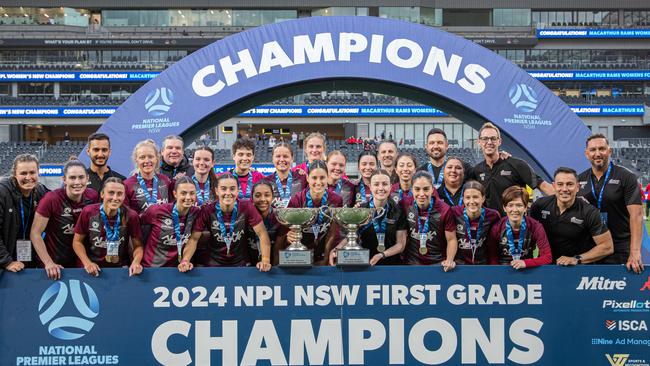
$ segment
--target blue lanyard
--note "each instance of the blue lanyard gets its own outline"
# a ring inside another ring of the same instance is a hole
[[[287,180],[286,186],[283,187],[280,179],[279,176],[276,171],[276,173],[274,173],[276,182],[276,186],[279,193],[281,199],[290,199],[291,197],[291,191],[293,176],[292,178],[292,174],[290,171]]]
[[[238,197],[241,199],[245,198],[249,199],[251,197],[252,185],[253,185],[252,178],[252,171],[248,171],[248,178],[246,190],[246,195],[242,194],[241,188]],[[236,172],[234,168],[231,172],[232,172],[233,176],[239,180],[239,177]]]
[[[597,207],[600,211],[601,208],[604,192],[606,186],[613,166],[613,162],[610,162],[607,170],[605,176],[604,180],[599,193],[596,197],[594,182],[593,181],[593,175],[590,175],[590,180],[592,191],[594,198],[597,198]]]
[[[185,216],[183,233],[181,233],[180,226],[180,216],[176,205],[174,202],[172,212],[172,217],[174,226],[174,230],[177,243],[177,245],[181,246],[182,245],[181,234],[184,234],[187,229],[187,221],[190,214],[190,213],[189,209]]]
[[[336,185],[335,192],[338,194],[342,193],[341,192],[343,182],[343,178],[339,178],[339,180],[337,184]]]
[[[385,234],[386,230],[387,223],[387,219],[389,207],[388,201],[384,206],[384,212],[381,219],[379,225],[377,222],[377,216],[374,217],[372,222],[376,234],[381,233]],[[370,200],[370,208],[375,208],[374,200]]]
[[[459,200],[457,204],[455,202],[454,204],[453,198],[450,194],[449,192],[443,184],[443,191],[445,194],[448,200],[451,204],[451,206],[462,206],[463,202],[464,187],[461,191]]]
[[[307,206],[309,208],[314,208],[314,205],[310,190],[308,190],[306,194]],[[321,199],[321,203],[320,207],[322,207],[326,205],[328,196],[328,192],[326,191],[325,191],[323,196]],[[322,210],[319,213],[316,225],[320,225],[323,222],[324,214]]]
[[[419,213],[419,207],[415,204],[417,220],[417,229],[420,234],[423,234],[428,232],[429,226],[429,216],[432,209],[435,201],[435,197],[432,197],[428,208],[426,212],[425,219],[423,223],[421,223],[421,219]]]
[[[398,192],[400,200],[404,199],[403,198],[403,194],[404,195],[403,191],[400,187],[398,191]],[[410,190],[408,191],[407,192],[407,197],[413,197],[413,196]]]
[[[100,216],[101,216],[106,234],[106,239],[109,241],[119,241],[119,229],[121,220],[120,215],[120,208],[118,208],[116,217],[116,221],[113,227],[109,226],[108,218],[104,209],[104,205],[102,203],[100,206]]]
[[[359,183],[360,185],[361,202],[364,203],[368,201],[366,198],[366,193],[365,184],[362,179]],[[373,198],[372,193],[370,196],[370,199],[372,202]]]
[[[427,167],[429,172],[434,179],[433,184],[436,185],[440,185],[444,183],[444,168],[446,164],[446,158],[443,162],[443,164],[440,168],[440,170],[437,178],[435,177],[432,163],[430,162],[429,162]]]
[[[204,190],[200,189],[200,184],[195,175],[194,176],[193,174],[192,179],[194,181],[197,192],[197,199],[199,206],[203,205],[203,204],[208,202],[210,199],[210,181],[208,176],[208,178],[204,184]]]
[[[481,208],[481,212],[480,217],[477,228],[476,236],[474,240],[472,239],[471,232],[471,223],[469,218],[466,207],[463,211],[464,220],[467,233],[467,238],[471,246],[475,244],[471,243],[475,240],[477,244],[480,239],[481,235],[481,231],[483,227],[484,223],[485,215],[485,208]]]
[[[19,199],[19,203],[21,219],[21,222],[23,234],[23,239],[26,239],[27,226],[31,215],[32,205],[33,204],[32,197],[32,193],[34,192],[30,192],[29,199],[30,204],[27,213],[27,215],[25,215],[23,202],[22,195]]]
[[[235,201],[233,210],[231,214],[231,220],[229,228],[231,233],[228,233],[225,223],[222,210],[221,209],[219,201],[215,201],[215,211],[222,235],[222,236],[231,238],[228,240],[224,240],[227,246],[227,251],[230,252],[230,247],[232,243],[232,237],[233,235],[238,212],[238,206],[237,201]]]
[[[150,196],[148,190],[148,189],[142,176],[138,173],[136,177],[142,190],[145,197],[146,202],[149,203],[156,204],[158,196],[158,177],[154,173],[152,187],[152,192]]]
[[[506,234],[511,255],[517,255],[515,254],[521,255],[523,248],[526,232],[526,221],[525,216],[522,220],[518,241],[518,247],[515,246],[513,231],[508,219],[506,222]]]

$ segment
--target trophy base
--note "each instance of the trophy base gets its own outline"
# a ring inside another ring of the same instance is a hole
[[[313,250],[279,250],[279,267],[311,267],[313,263]]]
[[[369,266],[369,249],[339,249],[337,252],[337,266]]]

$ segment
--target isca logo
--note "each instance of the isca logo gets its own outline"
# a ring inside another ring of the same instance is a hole
[[[70,280],[67,285],[63,281],[58,281],[51,285],[43,294],[40,300],[38,309],[40,321],[44,326],[47,325],[48,332],[54,337],[63,340],[73,340],[81,338],[93,328],[95,322],[89,321],[99,315],[99,302],[97,296],[92,288],[88,284],[75,280]],[[70,296],[78,316],[60,315]],[[87,295],[87,302],[84,297],[81,285],[82,283]]]
[[[624,366],[629,357],[629,354],[613,354],[615,355],[606,354],[606,357],[609,362],[611,366]]]
[[[169,111],[170,107],[173,103],[174,96],[172,90],[165,87],[161,87],[151,91],[145,99],[145,107],[149,114],[157,117],[165,115]]]
[[[606,328],[611,331],[612,329],[613,331],[616,327],[616,321],[612,320],[606,320],[605,323]]]
[[[526,85],[522,83],[523,84],[517,84],[512,86],[509,91],[509,97],[511,102],[520,112],[529,113],[535,111],[538,105],[537,94],[531,87]]]

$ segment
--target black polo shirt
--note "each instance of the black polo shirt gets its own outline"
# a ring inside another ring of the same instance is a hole
[[[473,174],[473,169],[471,165],[465,161],[461,160],[463,166],[464,172],[464,182],[471,179],[474,179]],[[431,164],[433,175],[434,183],[438,178],[442,169],[444,169],[445,164],[438,166]],[[426,171],[430,173],[429,168],[430,160],[426,160],[428,161],[423,164],[417,168],[417,171]],[[438,188],[440,187],[436,187],[436,189]],[[444,172],[443,177],[444,179]]]
[[[86,169],[87,173],[89,176],[89,180],[87,186],[92,188],[100,194],[103,188],[104,182],[110,177],[115,177],[119,178],[124,181],[126,178],[122,175],[114,171],[109,167],[109,169],[103,176],[101,179],[98,174],[94,172],[89,168]]]
[[[592,206],[585,200],[581,197],[577,197],[573,205],[560,214],[557,204],[556,196],[548,196],[539,199],[532,204],[531,211],[531,216],[542,224],[549,240],[554,261],[561,256],[567,256],[572,257],[587,252],[596,245],[592,237],[606,233],[608,230],[601,220],[599,211]]]
[[[450,190],[446,189],[444,184],[437,189],[438,197],[442,199],[445,203],[451,207],[458,206],[462,197],[463,191],[462,185],[453,195]],[[450,201],[450,197],[451,199],[453,201]]]
[[[508,188],[512,186],[517,186],[524,187],[527,185],[533,188],[537,188],[538,184],[537,176],[531,167],[524,160],[514,157],[510,157],[506,159],[498,159],[490,169],[485,160],[476,165],[473,170],[475,178],[485,187],[486,193],[486,199],[485,206],[499,211],[503,215],[505,214],[503,210],[501,198],[502,193]]]
[[[630,220],[629,213],[627,209],[627,205],[641,205],[641,195],[636,175],[635,175],[625,168],[614,164],[604,191],[601,212],[607,213],[607,226],[611,232],[614,244],[615,253],[604,259],[604,263],[625,263],[629,255],[631,234],[630,231]],[[605,178],[605,174],[597,181],[590,168],[579,175],[580,190],[579,195],[587,199],[591,205],[597,208],[597,198]],[[595,193],[592,193],[591,179],[593,179]]]

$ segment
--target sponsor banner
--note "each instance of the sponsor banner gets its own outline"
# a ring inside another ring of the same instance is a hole
[[[63,176],[63,170],[64,166],[62,165],[40,165],[39,168],[39,176],[44,177],[56,177]]]
[[[78,82],[125,81],[131,82],[142,81],[148,81],[159,75],[159,72],[150,72],[140,71],[136,72],[118,71],[111,71],[101,72],[97,71],[87,72],[78,72],[76,71],[64,72],[53,71],[55,72],[0,72],[0,83],[5,82],[17,82],[34,81],[49,82],[72,81]]]
[[[67,39],[33,39],[29,38],[9,39],[4,39],[0,40],[0,46],[31,47],[37,46],[48,47],[74,46],[111,47],[117,46],[124,47],[157,46],[197,46],[201,47],[213,42],[214,38],[205,38],[182,38],[170,39],[158,38],[138,39],[124,38],[90,39],[86,38],[82,39],[77,39],[73,38]]]
[[[272,164],[253,164],[252,167],[264,175],[268,175],[275,172],[275,166]],[[219,164],[214,166],[214,170],[216,174],[220,174],[235,168],[235,164]]]
[[[128,269],[103,269],[99,277],[91,277],[82,269],[64,269],[62,281],[49,281],[41,269],[30,269],[17,274],[5,272],[0,275],[0,336],[3,351],[0,355],[1,365],[185,365],[324,364],[328,365],[547,364],[607,365],[626,365],[632,360],[647,364],[649,334],[639,325],[647,321],[647,314],[617,314],[601,307],[602,300],[650,299],[641,289],[648,276],[632,275],[621,266],[581,266],[570,268],[550,266],[517,272],[508,266],[460,266],[448,274],[438,266],[387,266],[347,272],[333,267],[318,267],[307,270],[273,269],[271,273],[261,273],[253,268],[197,268],[183,275],[174,268],[147,269],[139,276],[128,278]],[[631,330],[617,330],[618,324],[627,320]]]
[[[260,106],[241,113],[239,117],[357,117],[439,117],[448,116],[448,114],[434,108],[426,106],[375,106],[341,105],[339,106]],[[118,108],[114,107],[12,107],[0,108],[0,118],[26,117],[39,118],[72,118],[107,117],[113,114]],[[646,108],[642,105],[633,106],[629,105],[583,105],[581,106],[570,106],[571,110],[579,116],[643,116]],[[166,105],[158,106],[161,110],[166,109]]]
[[[610,80],[614,81],[623,80],[637,81],[642,80],[650,80],[650,70],[621,70],[601,71],[579,70],[545,70],[541,71],[528,71],[531,76],[540,81],[569,80],[585,80],[589,81],[598,80]]]
[[[650,29],[586,29],[581,28],[577,29],[536,29],[537,38],[543,39],[544,38],[622,38],[650,38]]]

